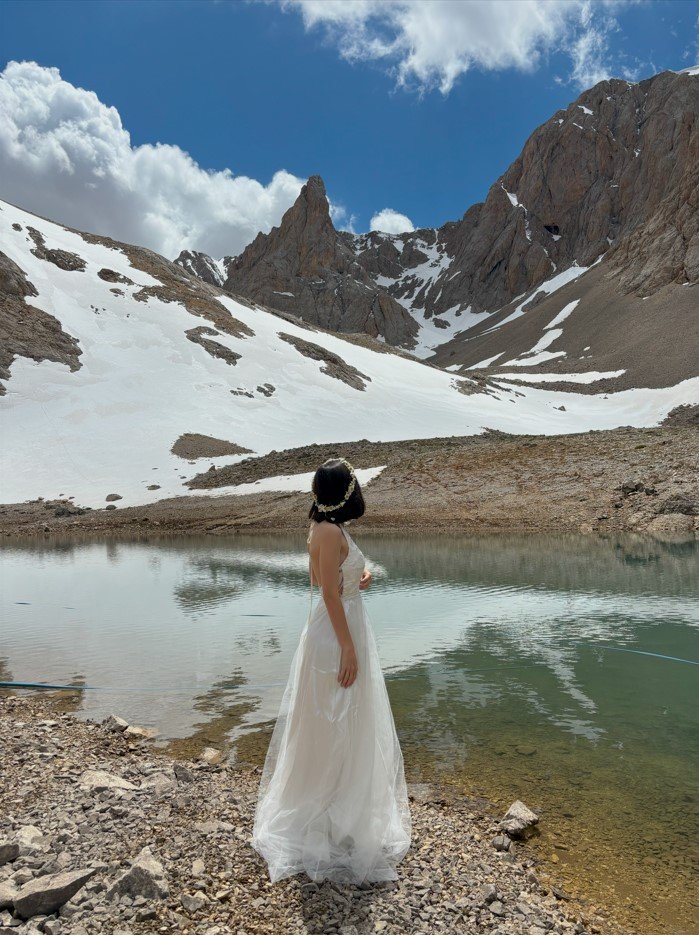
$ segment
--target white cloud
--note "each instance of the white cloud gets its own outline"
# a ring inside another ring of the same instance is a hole
[[[413,231],[415,228],[412,222],[407,216],[396,211],[390,208],[385,208],[372,216],[370,223],[370,230],[375,231],[379,231],[390,234],[397,234]]]
[[[571,82],[587,87],[590,81],[609,76],[607,34],[617,26],[608,12],[636,0],[507,0],[331,0],[281,0],[282,8],[299,10],[307,29],[322,28],[348,61],[382,61],[394,73],[399,86],[415,87],[421,91],[437,88],[444,94],[449,93],[459,76],[475,67],[485,70],[515,69],[526,72],[537,68],[543,56],[552,51],[565,51],[572,59]]]
[[[349,213],[343,205],[329,201],[329,213],[334,226],[338,230],[342,230],[354,234],[357,221],[357,216],[353,213]]]
[[[267,186],[244,176],[233,176],[231,171],[207,172],[178,146],[162,144],[133,146],[117,110],[102,103],[95,94],[64,81],[56,68],[45,68],[33,62],[10,62],[0,76],[0,196],[25,208],[77,228],[111,236],[119,240],[144,245],[172,258],[184,247],[202,250],[216,257],[237,253],[261,231],[269,231],[296,198],[304,181],[284,171],[277,171]]]

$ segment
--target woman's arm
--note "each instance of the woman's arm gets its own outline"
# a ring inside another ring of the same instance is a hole
[[[319,538],[319,572],[322,584],[321,589],[324,602],[341,649],[341,658],[338,680],[343,687],[348,688],[356,679],[358,667],[355,649],[348,625],[341,598],[339,576],[341,557],[342,534],[339,529],[328,525]],[[315,531],[316,537],[326,523],[322,523]]]

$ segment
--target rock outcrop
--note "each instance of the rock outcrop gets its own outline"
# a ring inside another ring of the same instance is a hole
[[[66,364],[74,371],[80,368],[79,358],[82,352],[76,339],[63,330],[60,322],[52,315],[35,307],[25,300],[37,295],[37,290],[17,264],[4,253],[0,251],[0,340],[0,380],[9,380],[11,366],[16,357],[26,357],[36,361],[49,360]],[[6,390],[0,381],[0,397]]]

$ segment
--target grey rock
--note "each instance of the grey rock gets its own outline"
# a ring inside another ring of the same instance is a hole
[[[188,912],[197,912],[206,904],[206,900],[199,896],[194,896],[183,894],[180,899],[183,908]]]
[[[98,792],[106,790],[134,790],[138,787],[128,780],[103,770],[89,769],[84,771],[80,777],[79,781],[82,786],[94,792]]]
[[[157,797],[172,792],[176,787],[176,782],[173,776],[170,776],[165,773],[158,772],[150,776],[142,782],[140,787],[142,791],[149,792]]]
[[[480,905],[488,905],[497,899],[498,894],[497,889],[493,884],[486,884],[480,888],[477,893],[477,898]]]
[[[20,851],[19,843],[15,840],[4,839],[6,840],[0,840],[0,866],[15,861],[19,855]]]
[[[129,727],[128,722],[122,718],[112,714],[103,721],[103,725],[110,731],[117,733],[121,733]]]
[[[142,896],[148,899],[161,899],[169,896],[169,888],[166,880],[164,868],[154,855],[150,847],[144,847],[134,861],[129,869],[123,873],[107,891],[107,899],[112,900],[120,898],[125,894],[133,897]]]
[[[23,918],[27,919],[40,914],[51,914],[55,912],[77,893],[94,874],[94,869],[70,871],[39,877],[23,885],[14,900],[15,912]]]
[[[190,783],[194,781],[195,777],[195,773],[181,763],[176,762],[174,765],[174,774],[178,782],[185,783]]]
[[[28,825],[20,828],[15,834],[15,842],[22,848],[32,849],[41,846],[44,842],[44,836],[40,829],[32,825]]]
[[[157,732],[155,729],[134,725],[128,725],[124,731],[124,736],[127,737],[137,739],[151,739],[156,736]]]
[[[520,800],[516,800],[509,808],[499,826],[504,832],[512,837],[520,837],[524,835],[539,822],[539,817]]]
[[[19,887],[11,881],[6,881],[4,882],[0,882],[0,910],[11,908],[14,904],[14,899],[19,890]]]

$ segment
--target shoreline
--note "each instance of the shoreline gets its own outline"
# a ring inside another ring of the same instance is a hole
[[[341,935],[443,931],[519,933],[631,935],[613,920],[613,915],[564,892],[550,876],[545,864],[526,843],[505,836],[490,804],[438,783],[408,783],[414,837],[400,868],[397,882],[357,886],[310,882],[304,874],[270,885],[265,864],[248,844],[260,769],[252,764],[218,764],[213,752],[198,761],[174,759],[117,718],[97,725],[56,708],[57,697],[2,693],[0,697],[0,736],[3,742],[5,779],[0,790],[0,846],[19,842],[18,853],[0,867],[0,928],[9,924],[7,898],[16,895],[13,883],[38,891],[19,901],[25,914],[38,906],[54,872],[86,879],[56,912],[41,911],[10,930],[22,935],[43,931],[47,935],[181,931],[219,935],[226,933],[337,933]]]
[[[307,446],[247,459],[234,465],[197,472],[189,482],[191,495],[130,507],[107,501],[104,509],[83,509],[77,497],[0,505],[0,542],[51,537],[76,538],[213,535],[218,536],[275,531],[304,532],[308,523],[309,494],[284,492],[197,495],[197,489],[219,490],[284,474],[303,474],[330,456],[338,453],[360,468],[386,465],[381,474],[366,487],[367,516],[355,525],[366,535],[428,531],[476,535],[555,533],[609,534],[635,532],[670,541],[687,541],[699,536],[699,432],[693,423],[646,429],[627,428],[562,436],[517,436],[491,432],[462,438],[438,438],[386,443],[359,442]]]

